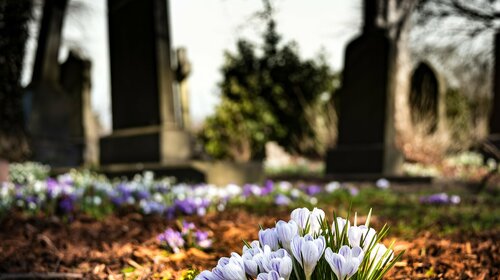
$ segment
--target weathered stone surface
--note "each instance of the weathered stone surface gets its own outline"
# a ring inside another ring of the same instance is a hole
[[[190,112],[189,105],[189,95],[188,78],[191,72],[191,64],[188,59],[187,54],[187,50],[184,48],[179,48],[176,52],[177,67],[176,68],[176,78],[178,85],[179,96],[181,107],[181,111],[182,127],[187,130],[189,130],[191,126]]]
[[[330,174],[344,174],[348,173],[367,174],[383,174],[387,175],[398,173],[401,157],[394,144],[395,139],[394,118],[394,90],[396,46],[388,34],[388,30],[377,26],[377,21],[380,10],[379,1],[365,1],[365,24],[362,35],[350,43],[346,49],[342,88],[339,93],[340,104],[338,130],[338,140],[337,147],[327,153],[326,172]]]
[[[23,65],[23,59],[25,55],[25,46],[29,35],[28,28],[33,4],[31,0],[20,0],[16,1],[1,1],[0,8],[0,182],[7,180],[8,170],[8,161],[20,161],[25,159],[29,154],[29,147],[25,129],[25,120],[22,108],[22,96],[23,90],[21,86],[21,80]]]
[[[489,122],[489,134],[488,139],[493,145],[491,148],[495,149],[495,151],[487,151],[491,155],[492,152],[500,153],[500,30],[495,34],[494,47],[494,55],[495,59],[494,64],[493,89],[493,95],[492,104]]]
[[[140,0],[108,0],[111,79],[113,134],[101,139],[101,164],[140,162],[166,162],[170,160],[186,159],[191,156],[191,143],[182,130],[182,123],[180,114],[176,114],[176,108],[180,107],[178,99],[174,98],[173,84],[174,80],[171,62],[170,36],[167,1],[161,0],[144,1]]]
[[[47,0],[44,5],[43,15],[38,42],[32,80],[27,89],[25,104],[28,115],[28,129],[30,133],[33,159],[54,166],[72,166],[77,165],[82,161],[71,137],[71,113],[73,109],[70,96],[65,93],[59,82],[60,68],[58,62],[58,58],[62,27],[67,0]]]

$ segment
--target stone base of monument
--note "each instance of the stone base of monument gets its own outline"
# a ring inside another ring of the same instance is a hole
[[[344,145],[328,151],[326,159],[326,175],[334,175],[352,177],[347,175],[374,177],[379,177],[398,176],[401,174],[402,158],[397,150],[384,148],[382,145],[363,145]]]
[[[99,172],[104,174],[109,177],[124,177],[131,178],[137,174],[141,174],[146,171],[150,171],[154,172],[156,177],[175,177],[177,182],[196,183],[203,183],[207,181],[206,171],[202,169],[193,161],[172,161],[168,163],[142,163],[110,164],[99,166]]]
[[[240,185],[247,183],[261,183],[264,177],[263,166],[262,162],[251,162],[241,163],[225,161],[203,161],[190,160],[186,161],[173,161],[166,163],[145,163],[123,164],[114,164],[104,165],[100,167],[100,172],[112,177],[121,177],[119,176],[131,177],[139,173],[146,171],[153,171],[155,175],[160,177],[165,176],[171,176],[176,177],[177,182],[198,183],[207,183],[222,186],[232,183]]]
[[[163,129],[158,126],[146,127],[116,130],[111,135],[101,138],[100,143],[100,165],[135,163],[140,162],[159,163],[163,163],[175,161],[185,161],[191,158],[192,152],[192,144],[191,139],[188,133],[184,131],[176,129]]]
[[[223,186],[229,184],[236,184],[242,186],[248,183],[261,183],[264,178],[264,174],[263,163],[258,161],[244,162],[220,161],[216,161],[212,162],[198,162],[197,165],[201,168],[206,171],[206,178],[208,183],[220,186]]]

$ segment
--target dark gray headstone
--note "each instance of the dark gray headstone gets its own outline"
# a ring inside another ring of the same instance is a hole
[[[339,95],[340,104],[339,109],[338,138],[337,147],[327,153],[326,170],[327,174],[393,174],[397,172],[400,156],[394,145],[394,92],[392,83],[395,75],[395,45],[388,35],[387,30],[377,27],[375,20],[380,12],[378,2],[367,0],[365,4],[365,25],[363,34],[348,45],[346,49],[342,86]]]
[[[496,149],[496,152],[500,152],[500,30],[495,34],[494,47],[494,65],[493,88],[493,97],[490,117],[489,122],[489,135],[488,140],[492,143],[494,147],[490,147]],[[492,151],[488,151],[491,155]]]
[[[79,157],[72,157],[74,146],[71,136],[71,128],[70,117],[72,109],[71,99],[64,91],[59,82],[60,67],[58,61],[58,56],[64,15],[68,0],[46,0],[44,6],[32,79],[31,83],[27,88],[26,101],[28,113],[28,128],[30,133],[33,159],[54,166],[71,166],[79,164]]]
[[[77,160],[78,165],[91,161],[96,161],[84,157],[85,153],[87,149],[92,149],[89,145],[96,145],[88,141],[89,135],[93,132],[88,130],[93,120],[85,117],[91,112],[90,91],[90,72],[91,64],[90,60],[84,58],[75,51],[70,51],[67,60],[61,66],[61,84],[64,89],[65,93],[70,99],[72,109],[69,116],[70,130],[70,137],[73,144],[71,153],[66,155]]]
[[[181,123],[175,109],[178,105],[173,93],[173,75],[171,63],[170,33],[169,26],[167,0],[108,0],[108,17],[111,81],[113,135],[102,138],[100,144],[100,160],[102,164],[144,162],[156,162],[163,161],[170,156],[182,158],[187,156],[186,145],[187,136],[180,131]]]
[[[8,161],[23,161],[29,154],[29,147],[26,135],[25,124],[25,120],[22,108],[22,96],[23,90],[20,83],[22,74],[23,64],[23,60],[25,53],[25,46],[29,35],[28,28],[33,4],[31,0],[19,0],[17,1],[1,1],[0,6],[0,181],[8,179]]]
[[[432,133],[436,131],[438,123],[440,92],[440,86],[434,70],[426,63],[422,62],[417,67],[413,73],[411,80],[409,99],[410,112],[413,125],[418,125],[425,126],[425,132]]]

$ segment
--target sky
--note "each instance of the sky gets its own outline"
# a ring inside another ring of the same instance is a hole
[[[193,70],[188,79],[190,92],[190,112],[194,123],[201,123],[204,118],[212,113],[219,100],[217,84],[221,81],[222,77],[219,70],[223,63],[224,50],[234,51],[237,39],[243,37],[259,43],[259,35],[265,28],[252,18],[253,14],[262,9],[262,1],[256,0],[169,0],[172,48],[186,47]],[[314,58],[322,49],[327,55],[327,61],[333,69],[340,70],[343,66],[344,51],[346,44],[358,34],[361,24],[361,0],[275,0],[277,29],[282,35],[285,42],[293,40],[298,44],[299,52],[303,58]],[[99,116],[106,131],[111,129],[111,114],[106,0],[69,0],[82,4],[83,9],[71,10],[65,20],[63,30],[63,41],[60,53],[60,61],[65,61],[69,48],[76,48],[92,60],[92,108]],[[35,52],[38,27],[35,21],[31,26],[22,84],[27,85],[31,79],[31,70]]]

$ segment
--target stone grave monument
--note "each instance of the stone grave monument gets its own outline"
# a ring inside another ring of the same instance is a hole
[[[176,108],[180,107],[174,95],[173,83],[175,78],[172,69],[171,58],[170,35],[168,13],[168,2],[164,0],[108,0],[108,17],[111,81],[112,118],[113,134],[100,139],[100,165],[150,163],[165,163],[172,164],[186,162],[191,156],[191,146],[190,135],[182,128],[182,121],[176,113]]]
[[[27,125],[31,140],[31,145],[33,156],[33,160],[45,163],[56,167],[80,165],[81,161],[79,153],[81,146],[73,141],[71,127],[71,116],[73,108],[70,96],[66,94],[60,83],[60,67],[58,61],[59,49],[64,16],[68,0],[47,0],[44,4],[43,13],[31,83],[27,86],[24,103],[27,114]]]
[[[494,156],[495,158],[500,156],[500,31],[497,31],[494,38],[494,59],[493,82],[493,93],[491,109],[490,113],[489,126],[489,133],[488,140],[489,144],[486,148],[486,152],[488,156]]]
[[[339,93],[340,104],[339,108],[338,141],[335,149],[328,151],[326,162],[326,174],[346,175],[350,174],[363,175],[373,174],[379,176],[397,174],[401,163],[401,156],[395,145],[394,111],[396,46],[389,33],[388,29],[380,23],[386,16],[384,7],[385,1],[364,0],[364,25],[362,34],[351,42],[346,48],[342,87]]]

